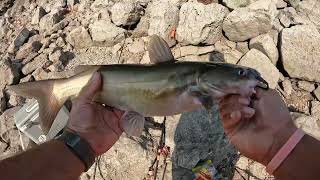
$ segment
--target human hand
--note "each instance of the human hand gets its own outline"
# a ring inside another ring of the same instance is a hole
[[[297,128],[294,124],[291,118],[288,110],[278,93],[274,90],[265,91],[258,88],[255,101],[253,100],[252,108],[249,107],[250,102],[249,98],[245,98],[238,95],[233,95],[226,97],[219,102],[220,108],[220,114],[225,132],[229,138],[232,144],[236,146],[243,155],[261,163],[267,165],[269,162],[295,131]]]
[[[102,81],[101,74],[96,72],[93,76],[89,83],[82,89],[79,95],[73,103],[72,109],[70,113],[70,120],[66,129],[76,133],[86,140],[94,151],[96,155],[100,155],[110,149],[119,138],[123,131],[120,127],[119,123],[122,116],[124,112],[116,109],[110,110],[103,106],[92,101],[96,93],[100,90],[102,85]]]

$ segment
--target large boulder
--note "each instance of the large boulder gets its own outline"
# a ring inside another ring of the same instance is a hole
[[[229,14],[226,18],[223,23],[223,29],[227,37],[232,41],[238,42],[245,41],[251,38],[258,36],[258,35],[267,33],[272,28],[272,24],[275,18],[276,12],[277,11],[275,3],[273,0],[260,0],[244,8],[240,8],[236,9]]]
[[[176,41],[174,37],[171,37],[172,33],[175,29],[178,23],[179,17],[179,11],[178,7],[172,4],[169,0],[164,0],[166,1],[153,1],[148,5],[147,9],[147,13],[149,17],[149,24],[148,35],[150,36],[154,34],[158,35],[166,40],[170,47],[171,46],[175,45]]]
[[[304,17],[313,23],[313,24],[317,26],[318,30],[320,30],[320,7],[320,1],[318,0],[304,0],[306,1],[301,1],[297,7],[298,14]]]
[[[177,39],[181,44],[186,45],[190,44],[194,45],[203,44],[213,44],[219,40],[222,36],[222,26],[223,20],[229,12],[228,9],[221,5],[216,3],[205,5],[201,3],[195,2],[190,2],[183,4],[180,10],[180,15],[179,24],[177,30]]]
[[[311,81],[315,81],[320,82],[320,48],[319,50],[320,44],[320,34],[317,30],[315,26],[311,25],[299,25],[289,28],[285,28],[282,32],[280,42],[281,40],[281,54],[283,65],[285,69],[290,76],[291,77]]]
[[[111,46],[122,41],[125,37],[125,30],[121,28],[118,27],[109,21],[107,20],[99,20],[97,21],[96,21],[92,24],[89,25],[89,27],[93,41],[99,44],[102,44],[107,46]]]
[[[267,56],[258,50],[256,49],[251,49],[250,51],[243,56],[240,60],[238,64],[244,66],[253,68],[257,70],[261,75],[269,84],[270,88],[275,88],[277,85],[278,81],[280,77],[280,74],[278,70],[271,62]]]

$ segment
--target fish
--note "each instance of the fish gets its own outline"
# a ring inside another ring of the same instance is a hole
[[[239,94],[245,96],[250,96],[255,93],[255,88],[258,87],[268,89],[268,84],[255,69],[237,65],[225,63],[201,62],[179,61],[175,60],[167,43],[158,36],[151,36],[148,49],[151,63],[147,65],[137,64],[91,65],[78,67],[77,74],[71,77],[62,79],[56,79],[28,82],[8,87],[17,94],[25,97],[38,99],[39,107],[39,114],[43,131],[47,133],[59,110],[67,100],[76,98],[84,86],[86,86],[95,72],[99,72],[102,76],[103,81],[101,91],[95,95],[94,101],[98,103],[107,105],[128,112],[132,112],[123,126],[126,132],[133,132],[138,129],[137,132],[141,132],[143,128],[144,117],[160,116],[169,116],[191,111],[204,106],[208,111],[218,99],[230,94]],[[133,117],[141,117],[136,119]]]

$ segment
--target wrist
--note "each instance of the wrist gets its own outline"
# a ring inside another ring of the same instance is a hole
[[[268,164],[281,148],[289,139],[291,136],[298,128],[290,121],[282,128],[279,128],[278,130],[273,133],[272,132],[273,141],[272,145],[269,150],[265,156],[265,157],[261,163],[267,166]]]

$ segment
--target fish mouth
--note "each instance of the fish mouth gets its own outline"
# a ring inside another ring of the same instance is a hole
[[[268,90],[269,89],[269,85],[267,81],[264,80],[261,76],[257,76],[256,78],[258,81],[258,82],[256,86],[265,90]]]

